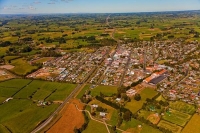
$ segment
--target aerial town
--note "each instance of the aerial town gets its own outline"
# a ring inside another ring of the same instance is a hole
[[[200,2],[197,0],[185,1],[172,1],[174,0],[162,1],[155,0],[149,1],[134,1],[129,0],[125,1],[115,0],[104,1],[80,0],[49,0],[45,1],[35,0],[27,0],[25,2],[10,0],[1,0],[0,5],[0,123],[0,133],[200,133],[200,126],[197,125],[200,121],[200,70]]]

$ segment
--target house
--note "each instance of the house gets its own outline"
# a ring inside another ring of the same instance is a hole
[[[104,118],[106,117],[107,113],[103,112],[100,112],[100,116]]]
[[[95,104],[92,104],[93,109],[94,108],[97,108],[99,106]]]
[[[130,97],[134,96],[137,92],[135,91],[137,90],[129,89],[130,90],[126,91],[126,95]]]

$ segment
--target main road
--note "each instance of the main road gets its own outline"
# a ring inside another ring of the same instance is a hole
[[[51,114],[49,118],[44,121],[44,122],[34,129],[31,133],[36,133],[43,129],[46,125],[47,127],[47,124],[49,124],[55,116],[55,115],[59,113],[60,111],[71,98],[73,98],[73,97],[80,88],[81,88],[82,84],[78,84],[78,85],[72,92],[64,101],[56,110],[53,114]]]

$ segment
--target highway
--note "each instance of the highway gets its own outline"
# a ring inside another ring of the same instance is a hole
[[[71,98],[73,98],[73,97],[76,93],[82,86],[82,84],[78,84],[78,85],[72,92],[64,101],[57,109],[53,114],[51,114],[49,118],[45,120],[42,124],[35,128],[31,133],[37,133],[38,132],[46,126],[48,125],[46,124],[49,124],[57,113],[61,112],[60,111]]]

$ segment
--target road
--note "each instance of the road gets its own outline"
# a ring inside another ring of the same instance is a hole
[[[124,78],[126,73],[128,69],[128,67],[130,63],[132,53],[132,49],[131,49],[128,59],[128,60],[124,69],[124,70],[120,83],[120,88],[123,84]]]
[[[82,84],[78,84],[78,85],[72,92],[64,101],[57,109],[53,114],[51,114],[49,118],[45,120],[42,124],[35,128],[31,133],[37,133],[38,132],[46,126],[48,125],[46,124],[49,124],[57,113],[61,112],[60,111],[65,105],[76,93],[82,86]]]

